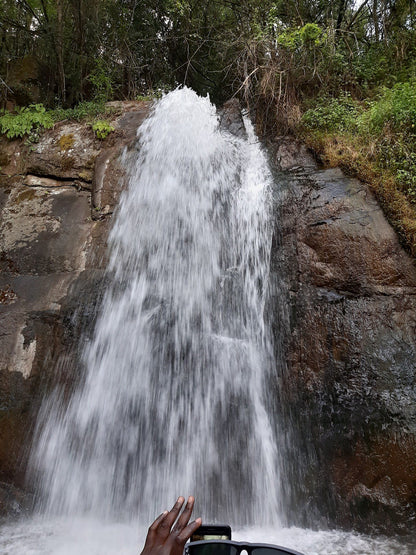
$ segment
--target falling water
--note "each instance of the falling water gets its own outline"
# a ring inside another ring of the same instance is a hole
[[[0,552],[10,555],[133,555],[142,545],[148,524],[179,495],[196,494],[198,514],[208,521],[231,523],[235,539],[283,544],[311,555],[411,555],[415,550],[394,539],[376,538],[338,531],[316,531],[282,526],[284,511],[279,502],[279,442],[273,407],[276,400],[267,387],[276,382],[281,362],[273,359],[271,343],[263,312],[267,294],[268,265],[271,246],[271,175],[249,122],[245,122],[248,136],[240,139],[220,129],[215,107],[186,88],[166,95],[141,127],[137,149],[124,154],[130,183],[122,197],[110,238],[111,256],[107,273],[109,282],[94,335],[83,354],[84,376],[68,403],[57,393],[43,403],[32,463],[40,476],[39,516],[0,528]]]
[[[107,515],[138,515],[148,521],[180,494],[195,494],[204,519],[246,524],[280,522],[278,446],[266,407],[266,378],[273,367],[271,342],[263,319],[271,241],[270,208],[271,175],[250,123],[246,121],[248,138],[238,138],[220,130],[217,113],[208,98],[201,98],[187,88],[165,96],[141,128],[137,152],[125,158],[130,183],[121,200],[110,237],[111,255],[108,270],[111,284],[105,296],[93,339],[84,352],[86,376],[64,411],[52,409],[38,441],[36,461],[42,473],[44,507],[50,513]]]

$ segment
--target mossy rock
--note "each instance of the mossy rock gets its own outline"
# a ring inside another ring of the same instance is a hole
[[[31,201],[32,200],[36,197],[36,193],[37,192],[32,189],[28,189],[20,193],[15,200],[15,204],[19,204],[23,202]]]
[[[72,148],[75,141],[73,132],[69,134],[63,134],[59,139],[58,143],[61,151],[66,151]]]
[[[84,170],[86,171],[82,171],[78,174],[80,179],[87,182],[91,182],[93,177],[92,172],[88,170]]]

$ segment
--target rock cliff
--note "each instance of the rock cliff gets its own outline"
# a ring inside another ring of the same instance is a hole
[[[29,501],[18,488],[23,488],[28,449],[33,431],[33,421],[45,392],[58,380],[70,389],[80,370],[78,355],[83,335],[92,329],[97,303],[101,293],[109,219],[124,184],[123,171],[119,161],[122,151],[134,146],[138,127],[149,111],[149,103],[112,103],[116,113],[113,117],[115,130],[103,141],[97,139],[88,124],[62,122],[43,134],[35,145],[25,145],[20,141],[1,141],[0,209],[1,213],[0,238],[0,513],[18,513]]]
[[[367,185],[346,176],[338,169],[319,169],[304,147],[295,142],[284,138],[275,148],[276,162],[287,174],[281,177],[286,183],[281,196],[272,257],[273,282],[281,285],[273,294],[274,314],[279,310],[288,333],[283,341],[287,356],[287,367],[282,378],[281,390],[283,411],[290,438],[287,447],[287,471],[294,486],[290,493],[293,513],[310,525],[322,513],[328,523],[365,530],[406,531],[416,516],[416,273],[414,262],[404,251]],[[274,317],[276,344],[282,346],[282,327]],[[276,297],[283,292],[284,300]]]
[[[270,387],[280,399],[281,417],[279,424],[285,428],[286,501],[293,519],[309,525],[321,522],[366,530],[408,530],[416,515],[416,311],[416,271],[367,186],[334,170],[319,169],[306,149],[294,141],[282,138],[273,147],[276,166],[276,227],[273,241],[269,317],[274,332],[276,349],[284,353],[286,368],[277,370]],[[0,211],[0,514],[17,514],[31,501],[22,490],[34,419],[44,395],[58,381],[68,395],[82,371],[81,348],[92,330],[103,286],[107,235],[111,216],[125,182],[119,155],[134,148],[137,128],[149,112],[149,103],[115,103],[114,132],[103,141],[96,139],[88,125],[63,122],[43,134],[39,143],[26,147],[19,141],[1,142]],[[238,134],[245,132],[234,101],[221,115],[221,125]]]

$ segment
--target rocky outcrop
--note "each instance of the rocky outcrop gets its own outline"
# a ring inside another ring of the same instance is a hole
[[[285,354],[286,365],[277,388],[275,376],[270,390],[280,397],[281,425],[286,426],[285,493],[293,521],[314,525],[321,518],[327,523],[363,529],[407,530],[416,517],[416,351],[416,272],[412,260],[406,255],[367,186],[334,170],[319,169],[306,147],[282,137],[272,151],[277,165],[282,171],[277,177],[276,197],[277,214],[272,256],[272,273],[269,312],[277,350]],[[119,155],[135,145],[136,130],[150,109],[146,103],[115,103],[114,130],[103,142],[95,138],[89,126],[64,122],[43,134],[39,143],[28,147],[17,141],[1,142],[0,169],[0,513],[18,514],[30,506],[31,497],[22,491],[26,460],[25,448],[30,445],[34,419],[44,395],[57,381],[62,384],[64,394],[70,391],[82,370],[79,352],[92,329],[105,278],[106,246],[110,218],[126,180]],[[237,103],[232,102],[221,116],[221,126],[240,136],[244,131]]]
[[[285,325],[290,332],[284,339],[288,362],[282,385],[284,417],[291,438],[287,448],[287,470],[294,488],[286,494],[291,498],[293,514],[310,524],[323,513],[328,523],[366,530],[407,531],[416,516],[416,273],[414,262],[402,248],[369,188],[358,180],[347,177],[338,169],[319,169],[303,146],[284,138],[275,149],[276,162],[289,171],[281,200],[281,226],[276,231],[273,253],[273,271],[280,286],[272,301],[286,317]],[[281,342],[281,326],[275,325],[276,342]],[[288,300],[282,312],[280,294]]]
[[[79,123],[61,123],[43,133],[38,143],[28,146],[19,141],[1,141],[0,197],[0,425],[0,483],[0,512],[19,513],[19,507],[28,506],[27,498],[17,489],[23,485],[26,459],[24,447],[30,445],[34,417],[39,407],[41,398],[53,382],[60,381],[70,388],[80,369],[78,356],[82,328],[92,328],[104,273],[109,218],[105,217],[113,211],[125,181],[120,159],[122,152],[135,145],[137,128],[149,112],[149,103],[117,103],[114,107],[117,111],[112,117],[115,130],[103,141],[96,139],[90,125]]]
[[[238,137],[243,138],[247,136],[247,134],[242,115],[241,108],[241,104],[237,98],[233,98],[226,102],[223,106],[219,111],[220,124],[220,128]]]

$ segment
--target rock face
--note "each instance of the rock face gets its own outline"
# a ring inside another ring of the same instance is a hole
[[[284,345],[287,355],[287,368],[282,379],[283,420],[286,424],[290,438],[287,447],[287,472],[294,487],[286,494],[292,501],[292,512],[310,525],[321,513],[328,523],[365,530],[406,531],[414,522],[416,511],[416,271],[413,261],[404,251],[368,187],[356,180],[345,176],[339,169],[318,169],[303,147],[286,139],[277,146],[275,154],[278,163],[289,172],[281,201],[280,227],[276,231],[272,259],[274,282],[280,285],[271,298],[275,309],[282,313],[289,332],[282,340],[280,322],[274,321],[277,344]]]
[[[149,112],[149,103],[117,103],[118,115],[113,116],[115,131],[104,141],[97,140],[87,124],[63,123],[44,133],[40,141],[31,148],[23,146],[21,142],[3,140],[0,146],[2,162],[0,172],[0,396],[0,513],[16,514],[29,504],[27,498],[19,489],[23,486],[26,458],[25,449],[30,443],[34,419],[45,391],[58,380],[70,387],[80,368],[78,357],[82,330],[92,326],[101,289],[98,285],[103,280],[109,219],[105,217],[112,212],[125,182],[120,157],[125,149],[134,146],[138,127]]]
[[[367,186],[334,170],[320,170],[306,148],[286,138],[274,146],[274,157],[282,172],[278,177],[276,229],[272,251],[271,286],[269,317],[274,331],[276,350],[285,355],[286,365],[278,388],[275,376],[270,388],[280,397],[281,421],[288,439],[284,454],[288,502],[293,520],[315,526],[317,521],[365,530],[407,530],[416,517],[416,273],[413,261],[406,255]],[[103,288],[109,220],[125,182],[120,154],[134,148],[137,128],[150,110],[147,103],[116,103],[115,130],[104,142],[96,139],[87,125],[63,123],[46,132],[32,149],[17,141],[0,143],[0,316],[0,514],[17,514],[30,505],[31,497],[23,490],[27,450],[42,397],[57,381],[68,394],[83,369],[79,354],[92,329]],[[221,126],[240,136],[245,133],[238,105],[233,100],[221,115]]]

